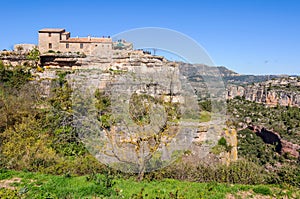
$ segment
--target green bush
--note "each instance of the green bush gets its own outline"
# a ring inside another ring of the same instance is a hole
[[[37,65],[39,61],[40,57],[40,53],[38,49],[37,48],[33,48],[35,49],[32,49],[26,57],[26,59],[31,60],[33,60],[35,64],[34,67],[37,67]]]
[[[4,188],[0,188],[0,198],[3,199],[17,199],[21,198],[19,195],[17,190],[6,189]]]
[[[270,183],[276,183],[285,184],[283,183],[289,184],[296,187],[300,187],[300,169],[299,165],[292,165],[284,164],[283,166],[276,170],[276,174],[275,178],[271,179]],[[275,179],[276,181],[276,182],[274,181]]]
[[[17,88],[17,89],[21,88],[24,84],[28,82],[32,76],[29,70],[30,69],[23,66],[17,66],[13,67],[5,66],[0,61],[0,85],[2,84],[6,87],[13,88]]]
[[[14,128],[10,128],[5,130],[0,136],[2,141],[1,152],[3,156],[2,160],[7,168],[13,169],[20,170],[25,168],[30,171],[35,171],[42,167],[43,168],[50,166],[56,163],[58,158],[55,153],[55,152],[49,145],[49,137],[46,132],[42,128],[40,121],[33,119],[35,118],[24,118],[22,123],[14,125]]]
[[[106,166],[102,164],[93,156],[89,154],[86,154],[86,155],[73,158],[62,158],[55,164],[49,167],[43,169],[41,172],[50,174],[61,175],[67,174],[78,175],[83,175],[95,173],[101,173],[106,170]]]
[[[261,165],[271,164],[272,165],[281,160],[280,155],[277,153],[274,145],[266,144],[264,143],[262,139],[250,130],[249,129],[245,129],[238,132],[238,146],[239,150],[238,152],[240,157],[247,159]]]
[[[227,142],[225,138],[223,137],[221,137],[218,142],[218,145],[225,146],[226,147],[227,146]]]
[[[260,186],[253,188],[254,193],[265,195],[272,195],[272,192],[270,188],[265,186]]]
[[[232,163],[228,166],[219,163],[212,165],[207,165],[203,163],[199,162],[198,163],[192,162],[179,162],[168,167],[156,173],[156,176],[160,176],[159,173],[165,178],[171,178],[181,180],[185,180],[199,182],[214,182],[227,183],[250,184],[262,184],[267,182],[266,179],[267,176],[262,167],[259,166],[254,163],[244,160],[240,160]]]

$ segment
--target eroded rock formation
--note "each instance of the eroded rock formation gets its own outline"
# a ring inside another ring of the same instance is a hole
[[[283,154],[287,153],[292,156],[296,158],[299,158],[300,156],[299,152],[300,148],[300,146],[296,144],[294,144],[286,140],[282,139],[278,133],[272,130],[266,129],[265,127],[259,126],[248,126],[249,129],[253,131],[256,135],[262,138],[265,143],[275,145],[276,147],[276,151],[281,154]]]
[[[289,106],[300,107],[300,78],[286,78],[280,79],[272,80],[260,83],[256,83],[252,85],[241,86],[235,85],[227,85],[227,98],[232,99],[237,96],[245,98],[247,100],[259,103],[262,103],[271,106],[275,106],[279,105],[284,106]]]

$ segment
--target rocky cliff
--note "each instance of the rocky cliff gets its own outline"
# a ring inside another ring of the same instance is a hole
[[[271,106],[275,106],[279,105],[284,106],[289,106],[300,107],[300,78],[294,77],[288,77],[286,78],[280,78],[267,81],[258,83],[254,83],[250,85],[240,86],[231,84],[227,85],[227,99],[232,99],[237,96],[245,98],[247,100],[265,104]]]

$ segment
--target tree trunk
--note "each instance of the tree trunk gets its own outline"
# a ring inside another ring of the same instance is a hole
[[[145,169],[145,163],[144,160],[141,164],[140,166],[139,164],[139,171],[137,179],[137,181],[142,181],[144,177]]]

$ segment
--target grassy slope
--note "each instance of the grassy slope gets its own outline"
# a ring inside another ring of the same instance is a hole
[[[270,195],[276,198],[281,198],[285,196],[296,198],[300,198],[300,190],[295,188],[261,185],[254,186],[248,185],[236,185],[212,183],[196,183],[186,182],[170,179],[166,179],[159,181],[149,181],[137,182],[133,179],[127,179],[117,178],[113,180],[114,184],[111,190],[114,194],[114,196],[109,198],[183,198],[224,198],[230,194],[234,196],[238,196],[244,198],[242,194],[259,195]],[[101,185],[95,183],[95,181],[87,181],[87,176],[73,177],[47,175],[43,174],[25,172],[9,171],[0,171],[0,187],[7,179],[20,178],[22,182],[10,184],[12,187],[16,187],[15,193],[18,197],[27,198],[97,198],[102,194],[110,194],[109,189],[101,187]],[[5,191],[2,187],[0,190],[0,197],[4,199]],[[20,195],[21,192],[25,192]]]

